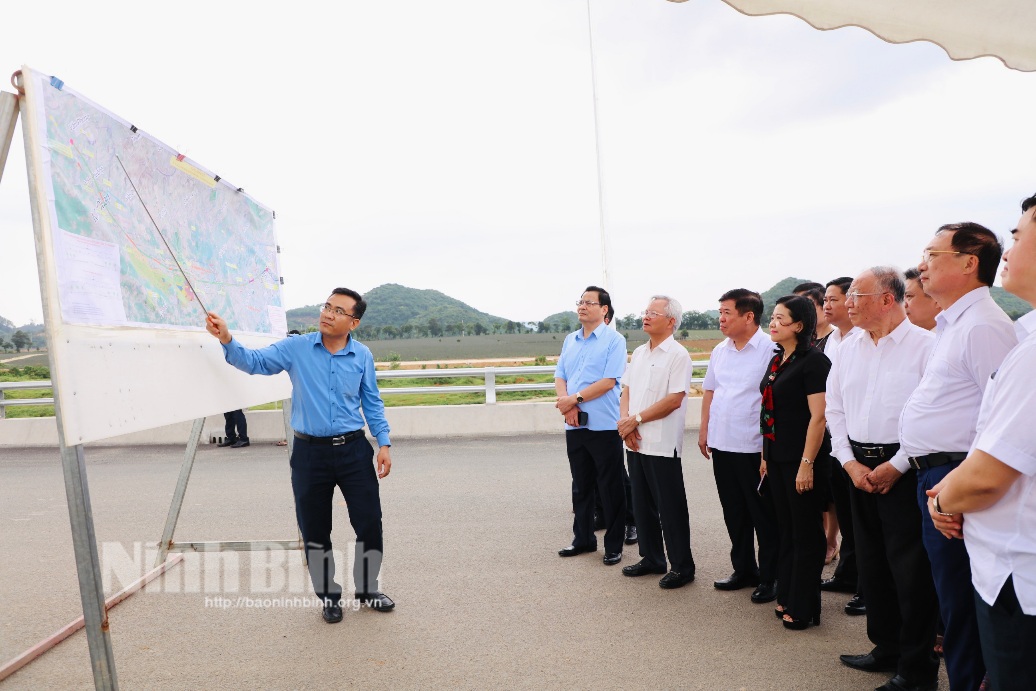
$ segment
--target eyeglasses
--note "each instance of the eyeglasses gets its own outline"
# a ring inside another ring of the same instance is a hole
[[[932,255],[937,254],[970,254],[965,252],[948,250],[935,250],[925,249],[922,254],[922,262],[927,264],[931,261]]]
[[[883,295],[889,291],[876,292],[870,293],[863,293],[856,291],[852,291],[847,294],[847,299],[851,299],[856,302],[860,297],[869,296]]]
[[[346,316],[356,318],[354,314],[350,314],[339,307],[335,307],[329,303],[325,303],[321,308],[321,312],[330,314],[336,317],[344,317]]]
[[[577,307],[584,306],[590,307],[595,306],[600,306],[600,302],[587,301],[583,300],[580,300],[575,303]]]
[[[792,321],[786,321],[788,322],[783,321],[781,317],[775,314],[769,318],[769,323],[776,323],[782,326],[788,326],[795,322]]]
[[[642,318],[650,317],[651,318],[658,318],[667,317],[666,314],[651,310],[647,310],[640,313],[639,316]]]

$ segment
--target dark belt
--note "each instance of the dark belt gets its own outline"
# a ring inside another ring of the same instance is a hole
[[[849,442],[857,461],[862,458],[878,460],[890,460],[900,450],[900,444],[896,443],[884,444],[865,444],[856,442],[850,439]]]
[[[309,435],[295,430],[293,435],[297,438],[310,443],[320,445],[328,445],[332,446],[341,445],[365,435],[362,429],[336,436],[328,437],[318,437]]]
[[[938,452],[916,457],[909,457],[909,463],[916,470],[928,469],[941,466],[950,463],[956,463],[962,461],[967,457],[967,453],[959,452]]]

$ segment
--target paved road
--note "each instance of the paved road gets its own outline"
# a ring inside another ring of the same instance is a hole
[[[801,633],[784,630],[768,605],[752,605],[748,591],[721,593],[710,582],[729,573],[728,546],[709,463],[690,455],[685,462],[698,581],[678,591],[662,591],[653,579],[629,579],[601,563],[599,553],[562,560],[554,553],[570,539],[569,477],[560,434],[537,437],[408,441],[394,448],[394,471],[383,485],[386,534],[385,590],[399,603],[394,613],[347,612],[341,625],[324,625],[316,608],[236,606],[238,597],[285,598],[308,587],[296,552],[283,567],[252,574],[253,554],[240,554],[239,571],[205,581],[197,565],[177,568],[148,591],[134,596],[111,611],[112,638],[120,684],[127,689],[206,688],[534,688],[869,689],[883,683],[885,676],[852,671],[839,664],[838,653],[868,651],[863,621],[840,613],[846,596],[825,593],[823,625]],[[0,662],[14,656],[81,614],[59,460],[55,450],[4,450],[0,456]],[[202,446],[177,533],[179,540],[294,538],[294,515],[284,448],[258,444],[241,451]],[[98,537],[112,565],[133,564],[133,544],[158,540],[183,453],[174,447],[88,448],[87,463]],[[92,684],[85,634],[79,633],[1,684],[0,689],[90,688]],[[345,548],[352,537],[340,496],[335,505],[337,546]],[[235,603],[225,610],[211,606],[221,596]],[[635,548],[626,548],[623,566],[637,560]],[[123,586],[114,578],[109,593]]]

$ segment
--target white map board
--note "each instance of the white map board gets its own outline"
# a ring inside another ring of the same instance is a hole
[[[25,94],[22,111],[48,345],[65,444],[79,444],[290,397],[290,383],[284,374],[273,377],[247,376],[226,364],[219,343],[204,330],[204,308],[222,314],[239,341],[256,348],[287,336],[273,212],[232,185],[51,77],[25,67],[22,71]]]

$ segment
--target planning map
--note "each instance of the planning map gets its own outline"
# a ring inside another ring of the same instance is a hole
[[[280,280],[273,211],[137,128],[69,89],[60,80],[32,72],[43,98],[38,113],[44,185],[48,193],[61,319],[70,324],[202,330],[206,309],[223,315],[232,331],[284,337],[287,330]]]

